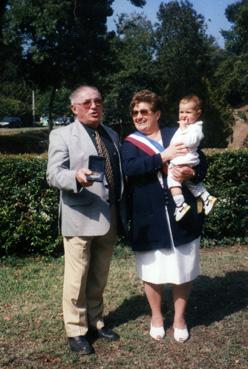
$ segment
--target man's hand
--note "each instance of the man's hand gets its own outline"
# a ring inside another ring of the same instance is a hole
[[[195,176],[195,172],[194,169],[188,166],[173,166],[173,168],[171,169],[173,177],[175,180],[180,182],[181,183],[188,180],[193,179],[191,178]]]
[[[75,177],[78,183],[83,187],[88,187],[93,185],[93,182],[87,180],[87,176],[92,174],[92,171],[90,169],[86,168],[80,168],[76,173]]]

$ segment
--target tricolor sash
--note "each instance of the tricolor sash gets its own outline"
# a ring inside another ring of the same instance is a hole
[[[145,152],[150,156],[152,156],[155,154],[161,153],[164,149],[163,144],[162,146],[159,142],[152,139],[137,131],[124,138],[126,139],[125,140],[130,142],[140,149],[141,150]],[[162,170],[163,174],[167,174],[168,167],[166,163],[163,164]],[[160,184],[161,182],[161,178],[159,178]],[[159,174],[158,177],[160,177]]]
[[[155,154],[162,152],[164,149],[164,147],[158,142],[154,140],[149,138],[143,134],[137,131],[136,131],[125,138],[125,140],[130,142],[145,152],[149,155],[152,156]]]

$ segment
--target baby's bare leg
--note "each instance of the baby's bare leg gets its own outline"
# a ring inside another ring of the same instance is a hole
[[[182,194],[182,190],[181,187],[171,187],[170,190],[173,197],[177,195],[181,195]]]

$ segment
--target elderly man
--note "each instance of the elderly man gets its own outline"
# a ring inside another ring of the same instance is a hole
[[[85,85],[76,89],[70,96],[72,110],[76,119],[71,125],[53,130],[50,135],[48,158],[47,179],[50,185],[60,190],[60,205],[61,227],[63,237],[65,257],[65,263],[63,297],[63,312],[65,328],[71,350],[85,354],[89,354],[94,351],[87,334],[92,331],[100,337],[110,341],[120,338],[114,331],[104,325],[103,316],[103,293],[107,280],[114,243],[116,242],[118,226],[125,224],[124,218],[123,183],[118,145],[119,144],[118,135],[111,129],[102,124],[103,110],[103,104],[101,95],[97,88]],[[104,170],[97,177],[89,167],[89,162],[94,165],[99,166],[99,171]]]

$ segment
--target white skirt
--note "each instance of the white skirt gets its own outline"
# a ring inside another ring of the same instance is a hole
[[[180,246],[176,248],[168,249],[161,249],[152,251],[138,252],[135,253],[137,273],[140,278],[144,281],[156,284],[162,284],[166,283],[179,284],[185,283],[193,280],[199,275],[200,271],[199,248],[200,250],[200,236],[198,238],[189,243]]]

